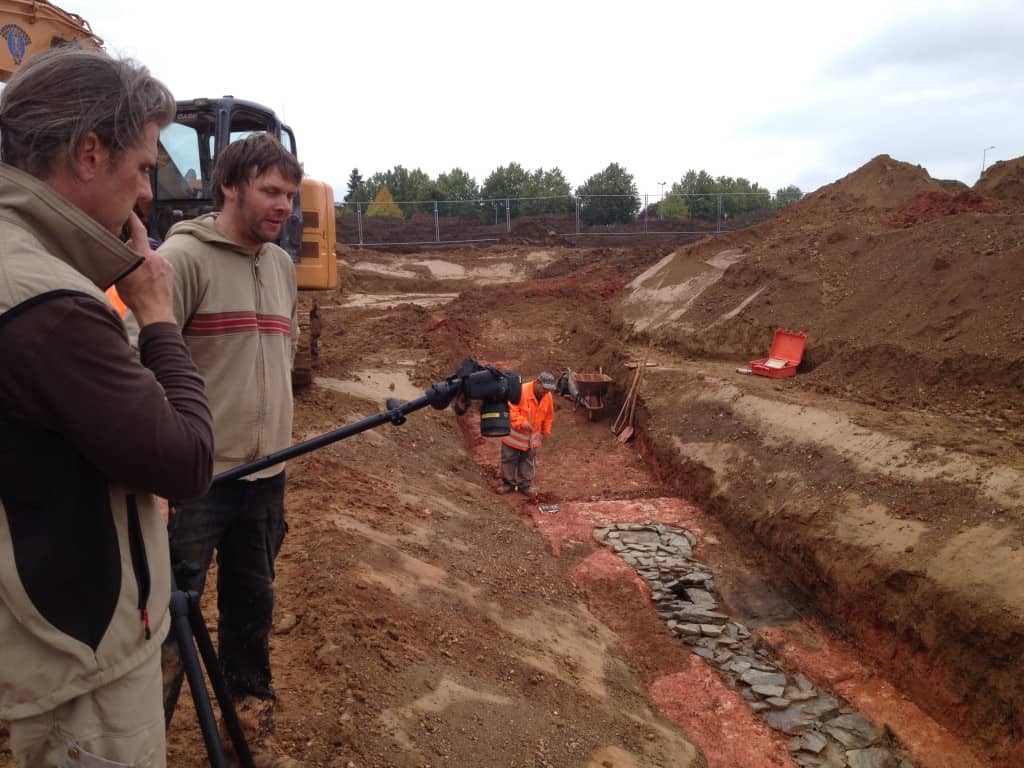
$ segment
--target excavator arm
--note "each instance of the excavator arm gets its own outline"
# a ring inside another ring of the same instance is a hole
[[[103,40],[95,35],[86,21],[80,17],[42,0],[0,0],[0,37],[4,38],[0,46],[0,81],[6,82],[22,63],[33,54],[62,45],[72,45],[91,50],[102,50]]]

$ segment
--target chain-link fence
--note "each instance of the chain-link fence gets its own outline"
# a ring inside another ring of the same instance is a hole
[[[706,193],[702,194],[636,195],[603,195],[403,202],[339,203],[336,207],[338,243],[359,246],[461,243],[515,239],[594,237],[598,236],[695,235],[733,231],[770,218],[780,208],[771,193]]]

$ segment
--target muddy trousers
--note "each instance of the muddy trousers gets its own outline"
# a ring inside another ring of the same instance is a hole
[[[526,488],[532,484],[536,470],[536,449],[532,448],[526,451],[522,451],[501,443],[500,456],[501,472],[503,481],[510,486],[521,488]]]
[[[132,766],[139,768],[164,768],[166,764],[165,733],[161,692],[160,654],[154,653],[139,666],[120,678],[69,701],[46,713],[10,722],[11,750],[21,768],[112,768]]]
[[[171,561],[175,564],[186,561],[198,567],[177,588],[202,593],[214,550],[217,557],[218,651],[221,667],[233,698],[240,699],[250,696],[273,700],[269,651],[269,643],[274,603],[274,563],[287,530],[284,507],[285,472],[272,477],[253,481],[241,480],[217,483],[203,499],[178,506],[169,523]],[[184,674],[173,635],[163,644],[165,697],[172,683],[179,685]]]

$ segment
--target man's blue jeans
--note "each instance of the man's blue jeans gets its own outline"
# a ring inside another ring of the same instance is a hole
[[[285,475],[283,471],[273,477],[251,481],[237,480],[215,484],[206,497],[177,507],[169,522],[171,561],[175,564],[185,561],[198,565],[198,571],[176,586],[180,589],[202,593],[214,550],[217,556],[218,624],[219,659],[230,691],[236,700],[252,695],[264,699],[274,698],[271,682],[269,643],[274,603],[274,563],[287,530],[284,511]],[[175,648],[165,658],[178,656]]]

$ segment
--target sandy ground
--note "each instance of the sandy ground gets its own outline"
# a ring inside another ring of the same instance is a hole
[[[634,571],[592,539],[595,524],[656,520],[693,529],[731,613],[745,619],[788,669],[845,698],[891,733],[899,755],[922,767],[1024,766],[1024,639],[1022,459],[1016,418],[970,430],[973,395],[943,389],[932,405],[916,405],[889,382],[847,388],[828,383],[826,363],[784,382],[735,373],[750,357],[706,355],[664,330],[694,318],[657,311],[668,326],[637,328],[637,289],[679,292],[673,299],[728,325],[764,310],[754,286],[735,283],[752,259],[694,251],[640,244],[625,248],[473,247],[434,255],[343,252],[342,289],[319,296],[324,324],[317,381],[296,399],[295,440],[303,440],[381,412],[386,398],[410,399],[470,356],[532,376],[541,370],[602,370],[615,380],[604,412],[593,422],[564,399],[557,403],[555,434],[541,452],[539,499],[495,495],[497,444],[479,436],[474,419],[425,407],[399,427],[384,425],[293,461],[289,466],[289,533],[278,564],[277,620],[272,645],[279,706],[276,746],[305,765],[350,768],[394,766],[721,766],[792,766],[787,737],[766,727],[725,680],[668,632]],[[629,375],[627,360],[652,360],[641,388],[637,440],[618,444],[608,430]],[[169,735],[171,766],[203,765],[201,742],[188,703],[182,704]],[[720,331],[729,344],[768,343],[770,330]],[[652,287],[650,277],[676,260],[677,279]],[[1004,389],[990,391],[1000,410],[1012,408]],[[557,514],[540,512],[537,502],[559,505]],[[208,594],[204,609],[212,622],[216,605]]]

